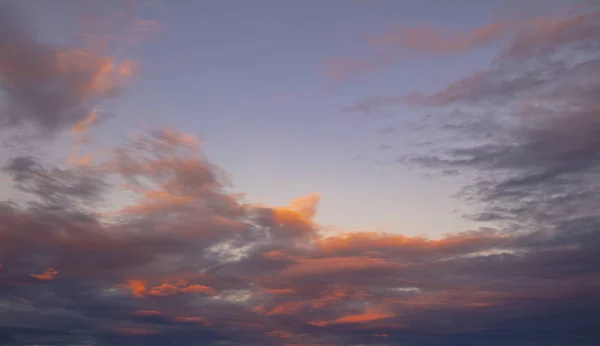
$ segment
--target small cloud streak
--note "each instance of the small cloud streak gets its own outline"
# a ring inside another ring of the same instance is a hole
[[[357,59],[353,60],[344,58],[332,58],[327,61],[324,70],[324,72],[329,78],[338,83],[343,83],[360,76],[378,69],[378,66],[363,59]]]
[[[154,310],[139,310],[135,312],[136,317],[137,316],[161,316],[162,314],[161,312]]]
[[[52,268],[48,268],[48,269],[43,272],[45,273],[39,274],[30,274],[30,276],[38,280],[47,281],[51,281],[57,278],[58,274],[59,274],[58,271]]]
[[[380,320],[393,317],[395,315],[391,313],[382,312],[378,311],[366,311],[360,314],[344,316],[336,319],[332,321],[326,321],[310,322],[310,324],[321,327],[325,327],[329,325],[340,324],[366,323]]]
[[[368,38],[367,42],[376,47],[401,51],[413,51],[427,53],[447,54],[465,52],[475,48],[485,46],[504,38],[510,31],[514,27],[513,23],[496,22],[491,24],[476,28],[466,33],[452,32],[442,29],[425,26],[411,28],[401,27],[397,27],[390,32]]]

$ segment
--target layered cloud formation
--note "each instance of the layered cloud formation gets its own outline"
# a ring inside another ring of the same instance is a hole
[[[600,272],[597,159],[599,42],[597,12],[539,24],[539,30],[517,38],[488,70],[470,76],[433,95],[414,94],[396,99],[427,107],[464,106],[442,121],[443,128],[470,140],[429,154],[403,158],[425,169],[469,171],[478,179],[463,192],[481,207],[474,217],[494,225],[433,240],[378,232],[327,233],[315,220],[320,196],[313,193],[280,207],[259,205],[244,199],[244,195],[232,192],[226,173],[206,158],[197,137],[167,128],[138,132],[106,154],[76,158],[60,166],[32,155],[12,157],[3,167],[14,189],[14,198],[0,203],[0,343],[8,345],[143,345],[531,345],[592,345],[598,343]],[[13,128],[25,122],[52,131],[69,130],[80,135],[95,122],[87,98],[104,97],[107,89],[90,82],[101,68],[87,61],[76,65],[80,70],[45,64],[49,48],[33,54],[34,77],[15,68],[1,69],[13,59],[1,54],[0,74],[3,84],[3,126]],[[39,81],[64,81],[68,87],[49,93],[36,90]],[[575,61],[563,59],[564,48],[578,51]],[[466,49],[464,41],[458,40],[451,46]]]
[[[532,333],[545,340],[563,343],[593,339],[591,307],[597,306],[596,292],[600,286],[596,268],[598,238],[594,218],[566,219],[560,229],[514,232],[485,229],[461,233],[434,240],[370,232],[326,235],[313,220],[320,196],[314,194],[297,200],[285,207],[264,207],[244,201],[242,195],[229,193],[223,172],[202,157],[195,137],[165,129],[138,135],[101,162],[72,168],[49,168],[33,157],[14,157],[6,167],[16,188],[30,195],[26,203],[3,202],[0,232],[1,288],[3,339],[9,344],[57,344],[95,342],[107,344],[220,344],[260,345],[323,344],[342,345],[354,343],[395,344],[408,341],[412,344],[455,343],[468,336],[479,342],[497,342],[497,332],[513,344]],[[131,192],[124,207],[99,211],[99,204],[116,189]]]

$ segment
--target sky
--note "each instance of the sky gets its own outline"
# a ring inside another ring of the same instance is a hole
[[[596,345],[600,291],[598,189],[600,58],[600,9],[598,1],[554,0],[394,0],[182,1],[0,0],[0,129],[1,149],[0,223],[0,344],[13,345],[437,345]]]

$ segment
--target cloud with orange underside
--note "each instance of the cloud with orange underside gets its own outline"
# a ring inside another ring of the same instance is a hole
[[[56,269],[51,268],[47,268],[42,274],[30,274],[30,276],[38,280],[46,281],[50,281],[54,280],[58,277],[59,273]]]
[[[196,284],[189,284],[185,281],[181,281],[173,283],[164,282],[155,286],[148,286],[146,282],[142,280],[130,280],[126,283],[128,287],[136,297],[164,297],[186,293],[199,293],[209,295],[215,295],[216,291],[212,288],[204,285]]]
[[[127,285],[132,292],[136,297],[144,297],[147,292],[147,287],[145,282],[141,280],[128,280]]]
[[[352,232],[327,235],[315,220],[319,195],[313,194],[297,199],[284,207],[243,205],[226,191],[203,158],[183,155],[182,163],[177,161],[182,150],[197,147],[189,137],[169,131],[159,131],[136,139],[132,146],[125,146],[123,156],[107,158],[117,163],[101,171],[119,182],[128,182],[139,198],[129,205],[152,204],[151,200],[159,200],[167,206],[173,195],[190,193],[202,208],[184,208],[180,205],[121,214],[115,223],[97,217],[64,214],[60,224],[37,222],[48,216],[29,209],[1,210],[9,221],[0,225],[0,251],[9,263],[22,258],[40,267],[31,240],[36,235],[45,257],[55,258],[62,275],[84,283],[93,282],[96,289],[84,293],[110,306],[107,318],[123,319],[123,327],[145,329],[175,337],[178,331],[213,331],[220,335],[247,337],[279,345],[283,341],[302,344],[319,342],[321,334],[332,340],[346,341],[341,330],[367,338],[382,338],[373,334],[386,333],[393,342],[400,330],[412,331],[409,326],[439,314],[449,320],[456,313],[473,315],[495,311],[505,305],[518,312],[523,301],[549,302],[568,298],[574,295],[565,282],[552,280],[553,285],[546,285],[547,279],[537,282],[535,296],[523,289],[517,293],[511,277],[520,274],[523,259],[544,254],[538,251],[510,256],[501,261],[488,251],[514,247],[528,247],[531,241],[518,235],[483,229],[431,239],[373,232]],[[50,285],[29,285],[36,289],[71,295],[80,286],[62,285],[64,280],[57,280]],[[233,248],[248,247],[232,260],[215,255],[211,250],[224,244]],[[489,260],[499,269],[490,273],[485,269]],[[119,334],[142,336],[147,334],[123,330]],[[23,278],[23,273],[17,272],[6,280]],[[96,316],[84,307],[81,314]],[[547,258],[539,258],[533,263],[545,263]],[[26,295],[27,299],[36,301],[36,296]]]
[[[215,290],[207,286],[195,284],[184,286],[184,287],[163,283],[162,285],[156,286],[152,288],[148,291],[148,295],[153,296],[166,296],[178,294],[183,293],[200,293],[210,295],[216,294]]]
[[[411,237],[399,235],[371,232],[350,232],[338,235],[321,238],[317,240],[317,244],[324,252],[329,254],[342,253],[360,253],[365,250],[378,251],[410,251],[416,254],[419,253],[423,254],[440,252],[455,253],[462,253],[468,250],[475,251],[486,248],[490,246],[500,246],[511,241],[511,237],[497,232],[484,230],[477,232],[466,232],[461,234],[448,236],[438,240],[433,240],[421,237]]]
[[[318,321],[308,322],[312,325],[321,327],[325,327],[330,325],[341,324],[359,324],[372,322],[386,319],[391,318],[395,316],[395,313],[387,312],[381,309],[369,309],[360,314],[343,316],[331,321]]]
[[[320,195],[316,193],[312,193],[312,194],[298,198],[292,201],[288,207],[278,207],[274,209],[276,220],[281,223],[291,223],[298,222],[311,223],[316,213],[317,206],[321,199]]]

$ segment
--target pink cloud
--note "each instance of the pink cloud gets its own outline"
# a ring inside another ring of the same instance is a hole
[[[454,32],[450,30],[429,26],[411,27],[413,28],[401,27],[397,27],[392,31],[376,36],[368,37],[367,42],[375,47],[396,49],[400,51],[411,51],[427,53],[437,53],[444,54],[464,52],[479,47],[487,45],[506,37],[511,28],[511,23],[497,22],[485,26],[474,28],[467,32]]]

